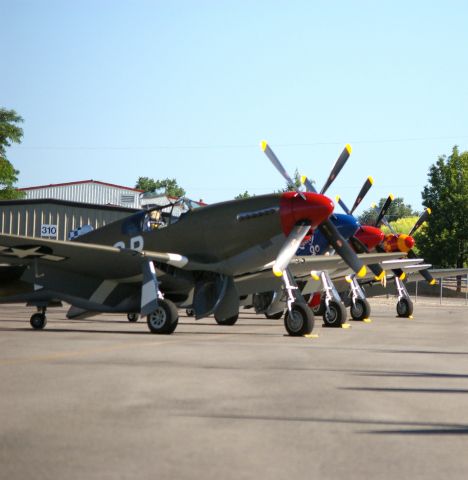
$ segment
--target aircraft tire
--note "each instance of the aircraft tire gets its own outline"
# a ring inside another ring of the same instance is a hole
[[[239,314],[235,315],[226,319],[223,319],[215,317],[216,322],[220,325],[231,326],[235,324],[237,322],[238,318]]]
[[[346,310],[343,304],[332,299],[329,303],[329,310],[325,309],[323,315],[323,319],[324,323],[327,327],[340,328],[346,321]]]
[[[139,315],[136,313],[128,313],[127,316],[128,321],[134,323],[132,322],[137,322],[139,319]]]
[[[47,323],[47,319],[45,314],[41,313],[36,313],[31,316],[30,321],[31,327],[36,330],[40,330],[44,328],[45,327]]]
[[[407,318],[411,316],[413,312],[413,302],[408,298],[402,298],[402,299],[398,301],[396,308],[398,316],[400,317]]]
[[[151,333],[158,334],[172,334],[175,330],[178,324],[178,312],[176,306],[171,302],[167,300],[158,300],[158,306],[156,310],[147,316],[147,324]]]
[[[277,320],[282,318],[284,313],[285,312],[281,311],[270,315],[269,314],[265,314],[265,317],[268,319],[272,319]]]
[[[360,321],[365,320],[363,319],[369,318],[371,309],[369,302],[365,299],[357,298],[354,304],[351,301],[350,312],[351,316],[353,320]]]
[[[294,336],[302,336],[310,334],[312,332],[314,325],[314,316],[309,306],[303,303],[293,303],[292,308],[292,314],[287,310],[284,320],[284,326],[289,335]]]

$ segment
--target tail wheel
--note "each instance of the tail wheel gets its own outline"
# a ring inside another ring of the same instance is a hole
[[[340,328],[342,324],[346,322],[346,309],[342,303],[334,300],[330,300],[328,307],[323,314],[323,320],[326,326],[336,328]]]
[[[399,317],[403,317],[407,318],[411,316],[413,312],[413,302],[408,298],[403,298],[398,301],[396,309]]]
[[[268,319],[272,319],[277,320],[283,318],[283,313],[285,312],[281,311],[276,313],[269,315],[271,314],[265,314],[265,317]]]
[[[351,317],[355,320],[361,321],[367,318],[369,318],[371,309],[369,302],[365,299],[357,298],[354,303],[352,301],[351,305],[350,310]]]
[[[188,317],[192,317],[195,316],[195,311],[193,309],[189,308],[187,309],[186,310],[186,314]]]
[[[127,316],[128,321],[134,323],[132,322],[137,322],[139,319],[139,314],[135,313],[128,313]]]
[[[172,334],[176,329],[178,322],[178,312],[176,306],[171,302],[167,300],[158,300],[158,307],[151,313],[147,317],[147,324],[151,333],[160,334]]]
[[[238,315],[236,315],[225,319],[215,318],[216,322],[220,325],[233,325],[237,322],[238,318]]]
[[[291,312],[287,311],[284,321],[285,328],[290,336],[302,336],[310,334],[312,332],[314,325],[314,316],[309,306],[301,303],[295,303],[292,305]]]
[[[47,322],[46,315],[42,313],[34,313],[30,318],[30,323],[32,328],[36,330],[40,330],[42,329],[46,326]]]

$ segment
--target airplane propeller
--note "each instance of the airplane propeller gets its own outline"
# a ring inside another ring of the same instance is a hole
[[[393,195],[390,195],[381,210],[378,217],[378,222],[382,223],[389,228],[392,234],[398,235],[385,217],[385,214],[390,204],[393,199]],[[424,212],[420,216],[414,225],[411,229],[407,236],[410,237],[414,234],[429,217],[432,212],[430,208],[426,208]],[[434,285],[436,281],[432,276],[426,269],[423,269],[418,271],[424,279],[431,285]],[[406,274],[402,270],[398,269],[393,271],[395,275],[399,276],[403,280]],[[417,255],[412,248],[407,252],[408,258],[417,258]]]
[[[318,228],[333,247],[337,253],[341,256],[350,267],[360,278],[366,274],[366,268],[362,262],[344,239],[330,219],[328,219],[321,223]],[[307,233],[306,229],[299,228],[290,234],[275,263],[274,272],[278,276],[278,269],[284,266],[287,266],[297,250],[296,243],[300,238],[299,245]],[[325,184],[320,193],[323,194],[333,182],[349,157],[351,152],[351,147],[347,144],[336,162]],[[288,184],[295,185],[277,157],[265,141],[262,141],[261,145],[264,152],[283,177],[287,180]],[[305,177],[303,177],[307,192],[318,193],[310,181]]]
[[[369,176],[366,180],[360,191],[357,196],[355,201],[351,209],[348,208],[339,196],[336,199],[347,215],[352,215],[355,210],[359,205],[362,201],[370,189],[374,182],[373,178]]]

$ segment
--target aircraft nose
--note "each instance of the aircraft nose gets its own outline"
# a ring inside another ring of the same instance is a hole
[[[320,194],[309,192],[302,193],[303,197],[296,192],[285,192],[281,195],[280,206],[280,215],[283,232],[288,235],[294,226],[301,221],[305,221],[311,224],[311,228],[315,229],[319,225],[329,217],[333,213],[334,205],[333,201],[329,198]]]
[[[414,238],[411,236],[403,234],[398,235],[398,244],[399,250],[403,252],[407,252],[413,248],[415,243]]]
[[[355,235],[369,250],[373,249],[384,240],[384,233],[378,228],[371,226],[366,225],[362,225],[356,233]]]

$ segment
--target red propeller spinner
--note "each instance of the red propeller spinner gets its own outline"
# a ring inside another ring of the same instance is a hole
[[[379,228],[367,225],[361,225],[357,231],[354,235],[358,240],[366,246],[369,251],[373,250],[375,247],[384,241],[385,235]]]

